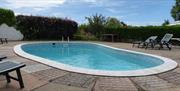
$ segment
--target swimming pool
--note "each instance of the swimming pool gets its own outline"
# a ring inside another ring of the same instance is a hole
[[[40,43],[33,43],[21,44],[14,47],[14,50],[18,55],[34,60],[48,65],[54,67],[69,71],[88,74],[96,75],[115,76],[138,76],[155,74],[167,71],[172,69],[176,67],[177,63],[172,60],[171,59],[155,55],[149,54],[133,51],[122,49],[112,47],[100,44],[95,43],[81,42],[72,42],[68,43],[64,42],[44,42]]]

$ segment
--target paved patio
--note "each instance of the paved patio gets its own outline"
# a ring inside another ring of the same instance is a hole
[[[10,42],[7,44],[1,44],[0,47],[0,54],[7,55],[8,57],[7,61],[8,60],[12,61],[25,63],[27,66],[22,69],[22,74],[25,85],[25,89],[20,89],[18,83],[14,81],[13,81],[9,84],[6,83],[6,79],[2,76],[0,76],[0,91],[180,91],[180,69],[179,67],[171,71],[163,73],[156,75],[140,77],[127,77],[129,78],[122,77],[124,78],[118,77],[104,77],[88,75],[81,74],[69,72],[54,68],[44,65],[40,63],[17,56],[13,51],[13,46],[20,43],[24,43],[22,42]],[[147,49],[147,50],[139,48],[132,48],[132,44],[126,43],[117,43],[101,42],[97,42],[104,44],[116,47],[121,48],[132,50],[149,53],[158,55],[170,58],[174,60],[179,63],[180,63],[180,47],[176,46],[173,46],[172,50],[170,51],[166,49],[162,50],[152,49]],[[16,74],[12,73],[10,74],[16,76]]]

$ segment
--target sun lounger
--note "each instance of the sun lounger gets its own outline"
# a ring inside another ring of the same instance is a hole
[[[165,34],[164,36],[159,43],[160,46],[159,49],[163,48],[163,47],[165,44],[170,51],[171,49],[170,42],[169,42],[173,36],[173,34],[167,34],[169,33]]]
[[[180,38],[171,38],[171,40],[175,40],[180,42]]]
[[[180,46],[180,38],[171,38],[171,40],[172,44]]]
[[[20,68],[24,67],[26,65],[24,64],[20,64],[12,62],[7,61],[5,62],[0,62],[0,75],[5,75],[6,77],[7,83],[10,83],[11,81],[11,79],[18,81],[21,88],[24,88],[24,85],[20,70]],[[13,71],[16,71],[17,75],[17,78],[10,76],[9,73]]]
[[[155,41],[157,38],[157,36],[152,36],[150,37],[144,41],[137,41],[133,42],[133,46],[134,48],[135,44],[138,44],[138,48],[141,47],[146,47],[147,48],[150,44],[153,49]]]

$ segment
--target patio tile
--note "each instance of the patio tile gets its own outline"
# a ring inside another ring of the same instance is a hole
[[[96,81],[96,85],[95,86],[94,91],[139,91],[137,89],[131,81],[127,78],[120,78],[106,77],[102,77]]]
[[[43,80],[39,80],[39,79],[31,75],[24,75],[23,79],[24,81],[25,86],[25,90],[29,90],[28,91],[39,87],[44,85],[48,83],[48,82]]]
[[[177,68],[172,71],[174,71],[180,73],[180,67]]]
[[[6,83],[6,81],[0,81],[0,85],[1,83],[0,87],[0,91],[26,91],[24,89],[16,88],[18,87],[8,86]]]
[[[17,81],[11,80],[11,84],[10,82],[8,85],[6,81],[0,81],[0,85],[1,83],[0,88],[0,89],[4,89],[4,91],[8,90],[6,91],[10,90],[8,91],[29,91],[36,88],[46,84],[49,82],[40,80],[39,79],[31,75],[24,75],[22,76],[23,78],[25,88],[21,89],[20,90],[19,83]],[[12,89],[14,90],[11,90]]]
[[[95,78],[95,76],[87,75],[78,74],[74,73],[70,73],[64,76],[53,80],[52,83],[60,84],[70,86],[80,87],[85,88],[91,87],[93,82],[94,82]]]
[[[16,71],[13,71],[9,73],[11,76],[17,77],[17,75]],[[28,73],[21,70],[21,75],[25,75],[28,74]]]
[[[150,91],[157,91],[165,89],[169,89],[177,86],[175,86],[175,85],[166,81],[155,76],[147,76],[143,77],[135,77],[130,79],[133,81],[140,87],[144,90],[147,91],[145,90]]]
[[[18,64],[22,63],[15,60],[12,60],[6,59],[2,61],[8,61],[13,62]]]
[[[14,56],[16,57],[7,57],[7,59],[4,59],[8,61],[9,60],[10,61],[14,61],[21,62],[21,63],[29,61],[28,59],[18,57]]]
[[[91,91],[91,89],[87,88],[82,88],[70,86],[58,84],[53,83],[49,83],[51,84],[48,84],[33,90],[31,91]]]
[[[162,79],[167,81],[176,85],[180,85],[180,73],[179,73],[174,70],[175,71],[171,71],[161,74],[159,74],[158,77]]]
[[[49,69],[50,69],[52,68],[42,64],[34,64],[32,65],[27,65],[26,67],[22,68],[22,70],[28,73],[31,73],[44,70]]]
[[[32,74],[42,80],[48,80],[46,81],[52,80],[59,77],[63,76],[69,73],[70,72],[63,71],[58,69],[52,68],[53,69],[49,69],[36,72],[32,73]]]
[[[24,89],[20,89],[19,86],[15,85],[17,86],[13,86],[13,83],[12,82],[8,84],[7,85],[7,81],[5,80],[1,81],[3,80],[0,80],[0,91],[28,91]],[[13,80],[12,79],[12,81],[13,81]],[[17,84],[18,84],[18,83],[17,82]]]
[[[6,80],[5,76],[1,75],[0,76],[0,81]]]
[[[96,77],[92,76],[88,78],[87,75],[76,74],[68,72],[60,71],[61,72],[52,69],[45,65],[38,67],[37,68],[37,63],[39,66],[39,63],[26,59],[20,57],[13,53],[13,46],[20,43],[24,43],[24,41],[22,42],[10,42],[7,44],[0,45],[1,54],[6,55],[7,55],[9,60],[26,63],[24,64],[28,65],[24,68],[25,72],[21,71],[25,82],[25,88],[23,89],[19,89],[19,84],[16,82],[12,80],[12,83],[11,83],[7,85],[4,77],[0,76],[0,91],[28,91],[34,89],[33,91],[52,91],[53,88],[53,91],[90,91],[89,88],[93,87],[89,84],[94,84],[94,81]],[[178,68],[172,71],[165,73],[164,73],[157,76],[149,76],[141,77],[129,78],[139,87],[144,89],[142,90],[151,91],[180,91],[179,83],[180,83],[179,78],[180,68]],[[128,43],[119,43],[99,42],[105,44],[121,48],[128,49],[136,51],[144,52],[148,53],[162,56],[167,57],[173,59],[177,62],[180,63],[180,48],[174,48],[170,51],[166,50],[152,50],[150,49],[146,50],[139,48],[131,48],[132,44]],[[127,87],[125,84],[134,86],[131,81],[128,83],[129,79],[125,80],[128,78],[116,78],[115,80],[111,80],[111,78],[108,78],[108,80],[104,80],[105,78],[101,77],[102,80],[98,80],[95,86],[95,91],[103,91],[110,90],[107,88],[113,88],[111,87],[115,88],[109,91],[126,91],[132,88],[130,87],[132,86]],[[106,83],[111,84],[108,82],[112,82],[113,85],[106,85]],[[48,83],[49,79],[53,83]],[[12,75],[16,75],[13,71]],[[120,82],[121,83],[120,85],[116,80]],[[119,85],[123,87],[118,88]],[[70,76],[69,73],[74,75]],[[136,87],[134,91],[137,91]],[[26,73],[29,72],[30,74]],[[67,85],[72,85],[70,86]],[[132,91],[134,90],[133,88]]]
[[[180,87],[175,87],[177,88],[173,88],[160,90],[158,91],[180,91]]]
[[[37,62],[31,61],[26,61],[22,63],[26,64],[28,67],[28,65],[32,65],[37,64]]]

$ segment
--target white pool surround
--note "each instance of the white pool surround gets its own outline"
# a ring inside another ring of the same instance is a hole
[[[177,67],[178,65],[174,60],[164,57],[152,54],[148,54],[146,53],[140,52],[129,50],[117,48],[109,46],[102,44],[90,42],[71,42],[74,43],[89,43],[98,45],[110,48],[117,50],[124,51],[132,53],[140,54],[142,55],[149,56],[153,57],[158,58],[164,61],[164,63],[160,65],[154,67],[138,70],[120,71],[110,71],[100,70],[88,69],[84,68],[74,67],[70,65],[65,64],[57,62],[44,58],[37,56],[35,56],[24,51],[23,50],[21,47],[22,45],[38,43],[61,43],[63,42],[55,41],[48,41],[44,42],[37,42],[23,43],[15,46],[14,48],[14,52],[18,55],[26,58],[29,59],[42,63],[49,66],[57,68],[63,70],[67,71],[80,73],[85,74],[95,75],[102,76],[109,76],[124,77],[141,76],[151,75],[160,73],[168,71],[173,69]]]

